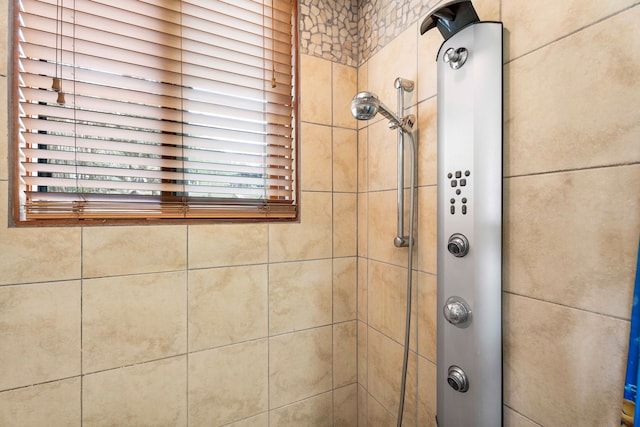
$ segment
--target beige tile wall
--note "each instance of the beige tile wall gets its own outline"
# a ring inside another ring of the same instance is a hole
[[[504,293],[504,425],[508,427],[574,425],[599,426],[619,424],[637,243],[640,230],[640,88],[638,56],[622,53],[640,50],[639,1],[600,2],[596,0],[533,3],[526,0],[478,0],[473,2],[482,20],[503,20],[505,29],[503,285]],[[395,426],[406,293],[402,290],[406,251],[395,249],[391,242],[395,232],[395,133],[388,131],[382,118],[359,124],[358,221],[358,427]],[[436,306],[436,100],[437,94],[435,56],[442,39],[436,30],[419,37],[417,21],[358,68],[358,89],[376,92],[386,104],[395,107],[394,79],[398,76],[416,79],[417,89],[405,102],[412,108],[417,106],[419,133],[419,174],[415,311],[417,321],[412,323],[411,359],[417,368],[410,375],[407,397],[418,402],[405,408],[405,426],[435,426],[436,323],[439,311]]]
[[[8,228],[9,172],[7,160],[6,63],[1,61],[0,105],[5,118],[0,120],[0,242],[0,426],[97,426],[108,425],[169,426],[286,426],[319,425],[352,427],[357,423],[357,130],[355,120],[349,116],[347,100],[356,91],[357,69],[310,56],[301,57],[300,105],[301,223],[39,228]],[[2,28],[6,30],[7,0],[1,0]]]
[[[346,108],[356,89],[373,91],[393,107],[395,76],[415,79],[417,86],[405,103],[417,113],[419,129],[419,177],[416,270],[405,426],[434,426],[437,310],[435,299],[436,103],[435,54],[442,38],[434,31],[420,37],[417,21],[357,69],[307,55],[301,56],[301,159],[302,217],[300,224],[283,224],[21,229],[0,228],[0,425],[139,425],[320,426],[395,426],[401,364],[406,250],[392,247],[395,230],[395,136],[382,120],[355,123]],[[636,240],[640,230],[640,116],[637,54],[640,40],[638,1],[600,2],[596,0],[535,3],[524,0],[475,0],[481,18],[505,23],[504,260],[504,426],[617,425],[624,370]],[[0,119],[0,199],[8,201],[7,121]],[[6,100],[6,62],[0,64],[0,97]],[[0,203],[0,224],[7,224],[8,203]]]

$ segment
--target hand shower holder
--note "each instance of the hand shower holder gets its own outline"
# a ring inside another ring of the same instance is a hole
[[[397,173],[397,235],[394,239],[393,243],[397,248],[409,246],[410,237],[404,234],[404,150],[404,135],[412,133],[416,119],[414,115],[410,115],[404,116],[404,98],[405,92],[413,92],[415,85],[413,81],[397,77],[393,85],[397,90],[397,111],[400,118],[399,123],[390,121],[389,128],[398,130]]]

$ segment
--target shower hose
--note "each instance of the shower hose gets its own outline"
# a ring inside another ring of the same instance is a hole
[[[407,299],[406,310],[405,333],[403,363],[397,424],[397,427],[401,427],[403,417],[408,364],[410,331],[411,308],[412,284],[412,267],[413,263],[414,233],[415,194],[416,156],[416,151],[414,138],[412,132],[403,132],[409,136],[410,142],[411,157],[410,164],[411,169],[410,182],[409,234],[407,269]]]

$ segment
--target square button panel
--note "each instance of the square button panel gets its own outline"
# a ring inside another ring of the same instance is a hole
[[[450,200],[450,214],[455,215],[459,211],[462,215],[466,215],[468,211],[468,196],[464,196],[458,201],[455,196],[462,196],[463,189],[459,187],[467,187],[471,174],[470,170],[458,170],[447,173],[447,177],[449,180],[451,189],[455,188],[455,195]],[[463,175],[466,178],[462,178]],[[460,206],[458,210],[458,206]]]

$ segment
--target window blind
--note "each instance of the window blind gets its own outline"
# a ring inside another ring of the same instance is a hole
[[[296,0],[16,0],[14,7],[14,100],[16,178],[15,189],[18,221],[99,221],[137,219],[289,219],[297,216],[295,153],[296,88]]]

